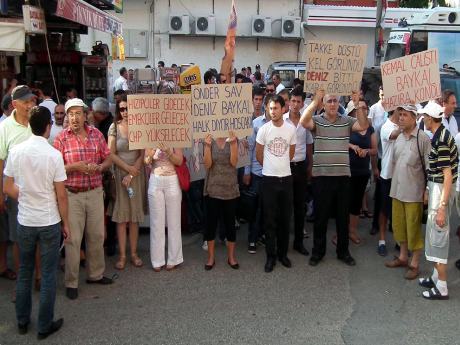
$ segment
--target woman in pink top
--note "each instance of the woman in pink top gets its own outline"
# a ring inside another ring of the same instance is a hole
[[[152,164],[152,169],[149,182],[148,193],[150,216],[150,243],[151,261],[154,271],[159,272],[166,263],[166,270],[171,270],[183,262],[181,231],[181,206],[182,194],[175,168],[175,166],[181,166],[183,159],[183,154],[181,149],[170,149],[161,142],[158,149],[147,149],[145,152],[145,163],[149,165]],[[167,260],[165,257],[165,229],[166,223],[168,228],[168,247]]]

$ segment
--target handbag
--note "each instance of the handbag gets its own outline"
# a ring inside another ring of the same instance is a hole
[[[190,188],[190,173],[186,163],[186,159],[183,155],[183,160],[181,165],[179,166],[175,166],[176,173],[178,177],[179,183],[181,190],[185,191],[186,193]]]

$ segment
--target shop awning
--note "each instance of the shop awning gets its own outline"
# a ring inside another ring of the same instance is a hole
[[[81,0],[58,0],[55,15],[69,20],[92,28],[104,32],[110,33],[114,35],[118,35],[122,34],[122,24],[119,19]]]
[[[13,52],[25,52],[25,30],[23,21],[17,22],[4,20],[0,19],[0,51]]]

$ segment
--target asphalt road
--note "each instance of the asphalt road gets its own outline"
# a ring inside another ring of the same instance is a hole
[[[451,260],[449,272],[449,301],[426,301],[421,296],[422,289],[413,281],[405,281],[403,269],[390,269],[383,267],[384,259],[376,254],[377,237],[369,236],[368,231],[370,222],[366,220],[360,223],[360,232],[364,240],[360,246],[351,245],[351,252],[358,264],[351,268],[336,260],[333,246],[329,243],[327,257],[316,267],[308,266],[308,259],[292,251],[288,252],[294,266],[289,270],[278,264],[271,274],[264,273],[265,254],[262,246],[254,256],[246,252],[246,225],[238,231],[238,258],[241,268],[236,272],[227,265],[224,245],[217,245],[218,256],[215,268],[209,272],[204,270],[206,254],[201,248],[201,235],[184,236],[184,265],[175,271],[155,273],[149,264],[148,235],[141,236],[139,253],[146,264],[141,269],[128,265],[112,286],[90,286],[85,283],[82,271],[78,299],[72,302],[64,296],[63,273],[59,273],[59,284],[55,316],[64,318],[64,326],[60,331],[42,343],[52,344],[297,344],[460,344],[459,318],[460,302],[460,273],[452,264],[460,255],[458,239],[451,233]],[[34,292],[33,322],[26,336],[17,335],[14,306],[10,301],[14,283],[0,279],[0,344],[36,344],[36,318],[38,293]],[[113,274],[115,258],[108,258],[107,263],[107,275]],[[423,260],[422,269],[426,274],[431,266]],[[312,240],[308,238],[304,242],[310,250]],[[331,235],[335,224],[331,221],[329,226]],[[451,224],[456,228],[457,222],[455,218]],[[387,260],[394,254],[391,250]]]

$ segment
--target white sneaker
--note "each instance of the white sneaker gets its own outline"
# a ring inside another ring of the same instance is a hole
[[[208,245],[207,241],[204,241],[202,247],[203,250],[208,251]]]

